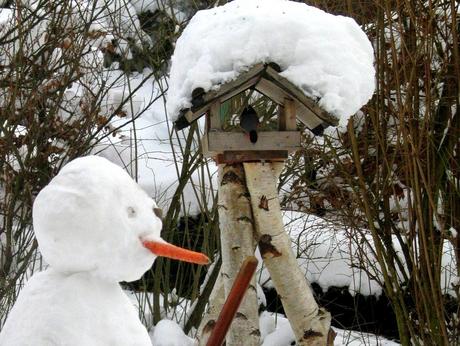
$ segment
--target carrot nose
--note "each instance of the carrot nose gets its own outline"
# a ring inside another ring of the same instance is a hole
[[[143,240],[142,242],[143,246],[151,251],[155,255],[183,261],[197,264],[206,265],[210,263],[209,258],[205,255],[201,253],[189,250],[167,243],[152,241]]]

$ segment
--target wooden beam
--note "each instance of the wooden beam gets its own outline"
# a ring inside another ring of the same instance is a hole
[[[297,102],[295,103],[296,111],[296,115],[299,120],[303,123],[311,130],[322,124],[323,124],[323,120],[320,118],[302,103],[286,90],[280,87],[272,81],[262,77],[255,87],[257,91],[272,99],[273,101],[282,106],[286,98],[292,98],[294,97]]]
[[[330,125],[336,126],[338,123],[338,119],[319,107],[315,102],[305,95],[303,91],[296,86],[285,78],[279,75],[274,69],[269,66],[266,67],[264,77],[272,81],[281,88],[294,97],[299,101],[307,108],[326,123]]]
[[[209,129],[215,130],[219,130],[223,127],[222,126],[220,119],[220,110],[221,102],[217,99],[211,106],[208,112],[209,120]]]
[[[204,103],[203,101],[203,97],[205,93],[203,88],[199,87],[192,91],[192,99],[191,104],[192,102],[192,108],[195,107],[199,107]]]
[[[221,153],[215,155],[214,158],[217,164],[232,164],[244,162],[258,162],[263,161],[274,162],[272,161],[284,162],[288,157],[288,151],[277,151],[274,150],[270,151],[225,151]]]
[[[214,152],[209,152],[209,146],[208,133],[221,130],[222,125],[220,120],[220,108],[221,104],[217,99],[211,106],[206,115],[206,124],[205,129],[206,133],[204,135],[201,140],[202,152],[204,157],[212,157],[217,154]]]
[[[213,154],[209,152],[209,149],[207,135],[204,135],[201,139],[201,147],[202,153],[204,157],[208,158],[213,156]]]
[[[249,70],[241,74],[234,80],[224,84],[217,90],[198,95],[199,100],[192,100],[192,104],[196,104],[196,106],[184,111],[184,115],[190,124],[199,118],[210,108],[214,101],[219,100],[221,103],[255,85],[261,77],[262,73],[266,68],[264,64],[261,63],[254,66]]]
[[[224,84],[217,90],[206,93],[204,97],[204,102],[208,103],[218,98],[222,101],[228,99],[237,94],[245,90],[251,86],[255,84],[258,79],[261,72],[265,70],[265,65],[261,63],[256,65],[246,72],[242,73],[234,80]]]
[[[304,124],[312,131],[319,126],[323,124],[325,124],[324,127],[328,127],[330,124],[324,123],[322,119],[316,116],[316,114],[312,112],[309,108],[303,106],[298,103],[296,109],[297,118]]]
[[[231,132],[211,131],[207,134],[208,144],[208,150],[212,152],[235,151],[252,151],[275,150],[280,150],[295,151],[301,148],[300,144],[301,140],[300,132],[296,131],[280,131],[258,132],[258,139],[256,143],[251,143],[247,135],[241,132]]]
[[[256,83],[255,89],[264,95],[268,97],[278,104],[281,105],[283,104],[285,98],[290,96],[289,95],[289,94],[269,80],[266,79],[262,77],[257,84]]]
[[[297,102],[289,98],[284,98],[284,106],[280,106],[279,111],[279,129],[282,131],[295,131],[297,127],[296,122],[297,117],[296,114],[296,104]]]
[[[206,113],[206,111],[211,107],[209,106],[211,105],[207,104],[194,111],[191,109],[186,110],[183,115],[185,117],[189,124],[193,123],[195,121],[199,118]]]
[[[232,90],[227,92],[218,98],[222,103],[231,98],[254,86],[259,81],[261,77],[260,75],[256,75],[256,76],[250,79],[246,82],[245,82],[236,88]]]
[[[202,153],[204,157],[209,158],[214,156],[218,154],[209,151],[208,136],[206,132],[201,139],[201,147]]]
[[[284,104],[284,112],[286,124],[285,123],[286,130],[291,131],[295,131],[297,128],[296,119],[297,121],[296,110],[296,102],[290,98],[286,98]]]

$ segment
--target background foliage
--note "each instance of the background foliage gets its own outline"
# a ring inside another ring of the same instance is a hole
[[[459,343],[458,284],[452,286],[450,296],[441,287],[442,256],[447,242],[454,247],[457,264],[460,256],[457,232],[460,228],[459,110],[459,5],[455,0],[361,1],[312,0],[306,2],[333,13],[351,16],[364,28],[374,46],[377,72],[377,89],[373,98],[349,123],[346,129],[332,130],[317,138],[305,132],[302,150],[290,157],[280,181],[283,208],[317,215],[349,231],[349,240],[360,245],[357,264],[381,284],[395,314],[402,344],[446,345]],[[129,155],[120,154],[120,160],[137,180],[137,161],[142,159],[136,139],[136,121],[156,100],[165,98],[168,64],[177,38],[195,11],[221,4],[225,1],[153,1],[143,8],[141,2],[113,0],[91,2],[91,7],[67,0],[39,1],[4,1],[2,7],[10,9],[11,16],[0,27],[0,327],[3,323],[27,277],[42,266],[31,226],[31,206],[38,191],[71,159],[92,152],[117,151],[109,139],[119,136],[126,126],[130,127]],[[159,259],[150,273],[139,281],[125,285],[136,290],[142,319],[149,327],[166,315],[184,321],[187,330],[197,327],[220,263],[217,209],[215,192],[209,193],[213,170],[199,152],[200,128],[192,127],[188,132],[177,133],[170,128],[171,149],[176,159],[178,181],[168,199],[162,234],[166,240],[207,252],[218,264],[211,270]],[[159,91],[140,108],[134,103],[136,91],[146,83],[156,83]],[[191,211],[184,198],[184,192],[189,186],[200,209]],[[271,104],[261,101],[256,109],[272,112]],[[370,265],[369,255],[377,258],[378,266]],[[114,102],[113,90],[124,89]],[[199,291],[205,274],[211,278]],[[138,84],[130,86],[131,76],[136,76]]]

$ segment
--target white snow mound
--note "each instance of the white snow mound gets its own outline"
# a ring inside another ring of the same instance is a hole
[[[318,100],[319,106],[339,118],[342,125],[371,98],[375,88],[373,48],[366,35],[352,18],[333,15],[302,3],[280,0],[235,0],[223,6],[197,12],[183,32],[176,44],[171,66],[167,108],[170,118],[176,119],[180,110],[191,106],[191,93],[195,88],[200,87],[207,91],[218,88],[223,83],[236,79],[239,74],[260,62],[274,62],[281,66],[282,71],[281,75],[303,90],[306,95]]]
[[[184,333],[180,326],[176,322],[166,319],[162,319],[164,320],[159,321],[150,334],[151,336],[152,344],[156,346],[194,346],[194,341]]]

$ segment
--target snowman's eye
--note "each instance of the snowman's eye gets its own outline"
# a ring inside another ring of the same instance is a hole
[[[154,207],[153,209],[154,213],[158,218],[162,219],[162,215],[163,213],[161,208],[156,208]]]
[[[131,218],[135,217],[136,216],[136,212],[134,208],[132,207],[128,207],[127,209],[128,217]]]

